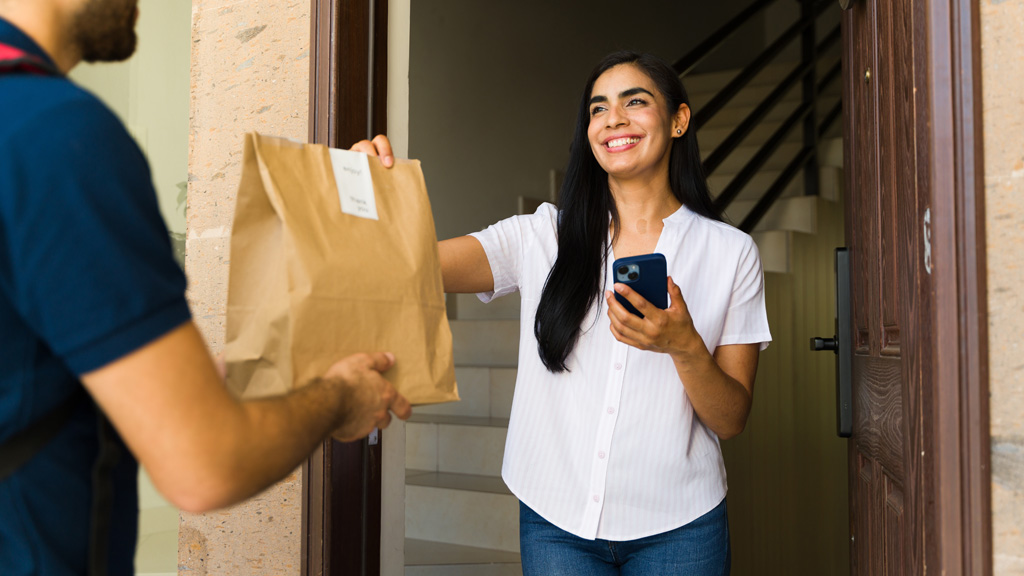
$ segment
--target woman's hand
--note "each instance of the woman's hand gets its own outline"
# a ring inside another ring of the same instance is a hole
[[[623,283],[616,283],[614,287],[616,291],[633,305],[645,318],[641,318],[629,312],[614,296],[613,292],[607,290],[608,315],[611,321],[611,331],[617,340],[639,349],[669,354],[677,361],[683,361],[703,351],[707,356],[707,350],[700,336],[697,332],[680,289],[669,276],[667,283],[671,306],[664,310],[659,309]]]
[[[380,134],[373,138],[373,140],[362,140],[353,145],[350,150],[364,153],[370,156],[374,156],[379,157],[383,166],[390,169],[394,164],[394,156],[390,142],[386,135]]]
[[[614,297],[613,292],[605,292],[612,333],[617,340],[636,348],[670,354],[686,393],[699,419],[722,439],[732,438],[744,429],[750,410],[759,351],[759,344],[746,344],[718,346],[712,356],[696,330],[680,289],[669,277],[667,283],[670,299],[670,307],[662,311],[622,283],[615,284],[615,290],[644,315],[642,319],[628,312]]]

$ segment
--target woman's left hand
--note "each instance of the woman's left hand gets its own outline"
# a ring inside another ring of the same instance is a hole
[[[626,310],[624,306],[620,304],[611,291],[606,291],[606,299],[611,326],[611,331],[617,340],[639,349],[669,354],[676,360],[684,360],[689,356],[702,350],[706,353],[706,347],[694,326],[693,321],[679,287],[668,277],[667,286],[671,305],[665,310],[659,309],[623,283],[616,283],[614,287],[616,291],[633,305],[645,318],[641,318]]]

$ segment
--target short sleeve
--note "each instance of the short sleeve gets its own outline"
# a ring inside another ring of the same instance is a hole
[[[13,304],[28,325],[72,371],[80,375],[106,365],[165,334],[191,318],[184,295],[185,277],[175,260],[165,224],[161,218],[146,161],[137,146],[113,114],[92,97],[83,94],[46,108],[37,118],[29,119],[0,145],[0,249],[6,250],[9,269],[1,272]]]
[[[496,298],[510,294],[519,290],[523,272],[524,258],[528,245],[536,239],[540,229],[544,227],[551,228],[557,217],[557,209],[549,203],[544,203],[532,215],[518,215],[500,221],[479,232],[469,234],[480,242],[486,254],[494,280],[494,291],[478,293],[479,299],[486,303]]]
[[[725,345],[759,343],[761,351],[766,349],[771,340],[771,336],[768,324],[765,302],[763,271],[756,243],[747,235],[746,241],[741,251],[734,277],[729,307],[726,314],[719,346]]]

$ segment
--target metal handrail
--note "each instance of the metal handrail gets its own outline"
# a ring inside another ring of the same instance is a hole
[[[741,26],[777,0],[757,0],[749,6],[727,22],[685,56],[674,63],[673,67],[680,76],[686,76],[707,57],[723,44],[730,36],[738,31]]]
[[[739,225],[740,229],[748,232],[752,230],[768,211],[774,203],[781,195],[790,182],[816,153],[812,147],[803,147],[786,167],[780,175],[759,200]]]
[[[817,194],[817,143],[842,113],[841,101],[826,114],[821,124],[815,124],[816,104],[824,89],[841,76],[841,61],[835,64],[818,79],[816,72],[822,54],[840,40],[841,32],[838,25],[818,42],[814,39],[816,22],[826,9],[835,4],[830,0],[804,0],[800,18],[789,27],[696,113],[691,121],[691,129],[698,130],[704,126],[734,98],[798,37],[802,36],[802,60],[728,135],[703,162],[705,174],[711,174],[723,163],[797,84],[803,80],[803,101],[772,134],[761,148],[745,164],[714,201],[716,208],[723,212],[763,167],[798,124],[803,123],[803,145],[743,220],[739,229],[750,232],[800,171],[805,170],[805,194]],[[681,76],[685,76],[745,23],[776,1],[758,0],[751,4],[673,65]]]
[[[753,130],[768,113],[782,100],[783,96],[791,90],[797,82],[806,76],[816,65],[816,61],[808,61],[799,65],[784,78],[779,84],[715,149],[704,161],[703,166],[706,174],[712,173]],[[817,50],[822,51],[826,50],[839,39],[838,26],[833,34],[829,34],[818,46]],[[828,84],[831,70],[818,86],[818,92]]]
[[[743,188],[756,174],[783,141],[791,130],[811,112],[811,104],[805,102],[795,110],[790,115],[759,150],[744,166],[736,176],[722,192],[715,199],[713,204],[722,212],[732,202]]]
[[[803,147],[796,156],[776,179],[762,197],[744,218],[739,227],[740,229],[748,232],[752,230],[768,212],[773,204],[781,195],[790,182],[803,167],[814,158],[816,151],[809,147]],[[830,126],[841,113],[842,105],[841,101],[833,107],[822,123],[818,125],[817,129],[819,136],[825,134]]]
[[[820,2],[815,8],[812,16],[798,21],[789,28],[757,58],[745,68],[699,111],[691,122],[696,130],[700,129],[711,117],[719,111],[734,97],[759,73],[808,27],[814,25],[816,19],[831,4],[826,2]]]

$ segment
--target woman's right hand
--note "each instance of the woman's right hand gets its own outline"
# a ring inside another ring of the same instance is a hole
[[[394,156],[390,142],[386,135],[380,134],[373,138],[373,140],[362,140],[353,145],[350,150],[364,153],[370,156],[375,156],[379,157],[383,166],[390,169],[394,164]]]

